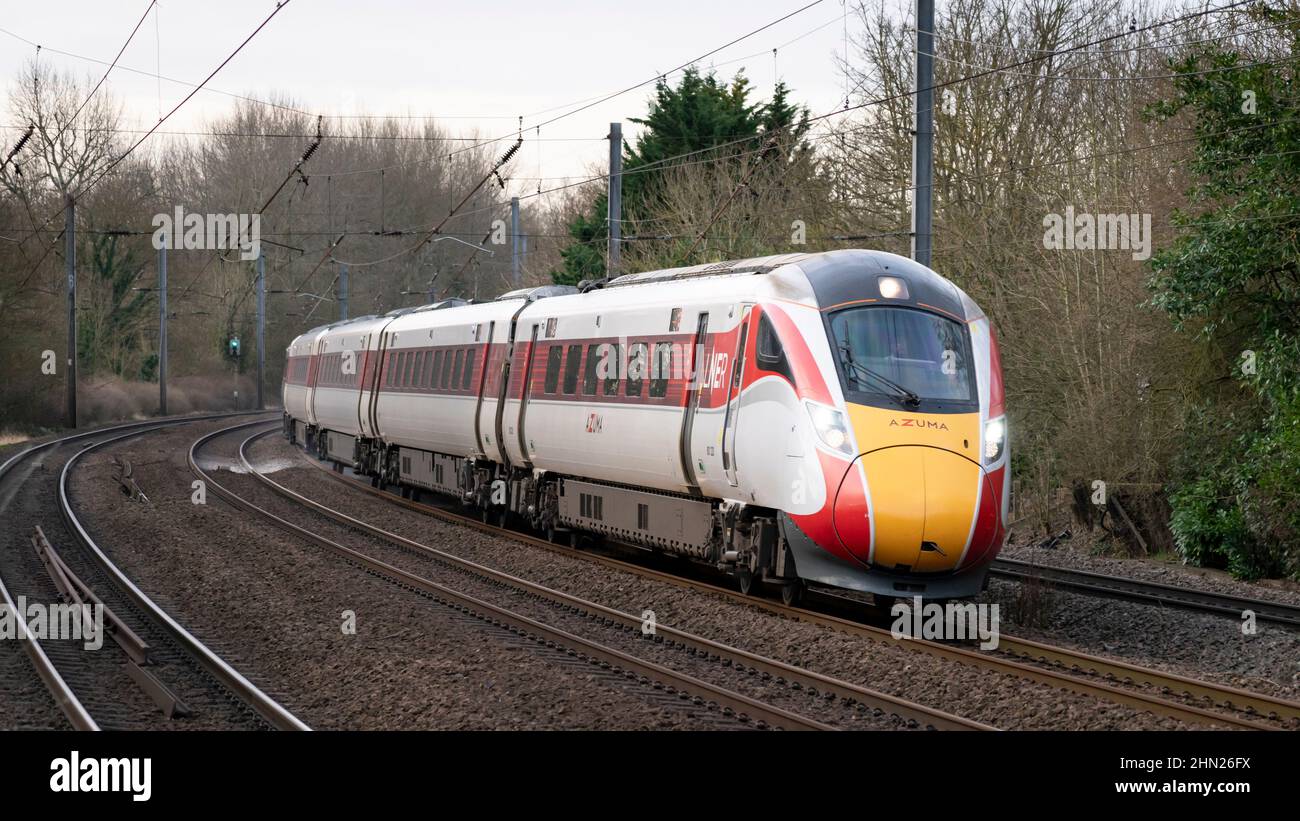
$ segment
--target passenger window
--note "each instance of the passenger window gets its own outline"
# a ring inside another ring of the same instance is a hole
[[[563,346],[556,344],[549,345],[544,388],[546,394],[555,394],[558,388],[561,364],[563,357]]]
[[[444,389],[448,388],[453,362],[453,358],[451,350],[444,352],[442,367],[439,377],[439,385],[440,389]]]
[[[563,386],[563,392],[567,395],[573,395],[576,391],[581,361],[582,345],[569,345],[567,350]]]
[[[603,346],[605,355],[603,360],[604,374],[604,385],[603,392],[605,396],[616,396],[622,375],[621,346],[615,342]]]
[[[451,383],[451,387],[454,391],[461,382],[462,369],[464,352],[463,349],[457,349],[455,353],[454,368]]]
[[[437,383],[440,375],[444,353],[441,349],[434,353],[434,362],[429,380],[429,389],[437,388]]]
[[[658,342],[655,346],[650,376],[649,396],[660,398],[666,396],[672,364],[672,343],[666,342]]]
[[[420,387],[422,380],[422,375],[424,367],[425,351],[420,351],[415,354],[415,364],[411,384],[412,387]]]
[[[476,353],[476,349],[470,349],[466,352],[462,387],[463,390],[469,390],[472,386],[472,376],[474,372]]]
[[[596,394],[597,372],[600,361],[599,353],[602,345],[592,344],[587,347],[586,358],[583,381],[583,395],[592,395]]]
[[[638,343],[631,344],[629,351],[629,359],[627,367],[626,395],[630,397],[638,397],[642,395],[642,387],[648,365],[649,355],[648,346],[644,343]]]
[[[427,391],[430,386],[430,376],[435,355],[433,350],[426,352],[424,366],[420,376],[420,388]]]
[[[403,370],[403,387],[410,387],[412,383],[412,373],[414,366],[415,356],[415,352],[408,352],[404,354],[405,362],[405,366]]]

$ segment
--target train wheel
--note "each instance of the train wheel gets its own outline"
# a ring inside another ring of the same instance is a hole
[[[796,606],[800,604],[803,598],[805,590],[805,584],[800,578],[783,584],[781,590],[781,595],[783,603],[788,606]]]
[[[755,584],[755,579],[753,573],[747,568],[739,570],[734,574],[738,583],[739,589],[742,595],[751,595]]]

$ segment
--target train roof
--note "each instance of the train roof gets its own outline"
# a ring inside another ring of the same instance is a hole
[[[804,253],[787,253],[754,258],[717,262],[698,265],[625,274],[610,280],[601,287],[611,288],[624,286],[704,277],[745,274],[766,274],[784,265],[801,261],[815,255]]]
[[[545,285],[528,287],[513,290],[497,297],[495,301],[504,301],[518,299],[524,299],[530,302],[544,298],[576,294],[579,293],[579,289],[569,285]]]
[[[878,277],[891,276],[903,279],[908,283],[908,299],[898,300],[965,319],[973,319],[983,314],[960,288],[928,267],[902,256],[882,251],[858,249],[843,249],[816,253],[790,253],[622,275],[604,283],[593,283],[584,290],[610,289],[647,284],[703,280],[712,277],[779,274],[788,266],[795,266],[806,278],[816,304],[825,309],[862,301],[865,294],[876,294]]]

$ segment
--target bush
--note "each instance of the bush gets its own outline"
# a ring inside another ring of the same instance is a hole
[[[1229,458],[1200,471],[1195,477],[1183,483],[1169,496],[1172,509],[1170,527],[1180,554],[1191,564],[1228,570],[1236,577],[1250,579],[1268,576],[1300,576],[1300,466],[1300,401],[1292,401],[1271,412],[1252,433],[1244,434],[1227,451]]]
[[[1169,496],[1172,509],[1170,526],[1177,548],[1185,561],[1198,566],[1222,569],[1229,567],[1231,557],[1244,549],[1251,551],[1247,544],[1253,540],[1245,525],[1245,520],[1232,492],[1229,477],[1217,472],[1199,478],[1181,487]]]

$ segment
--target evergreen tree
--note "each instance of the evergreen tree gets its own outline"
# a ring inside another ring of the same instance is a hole
[[[646,117],[631,120],[645,129],[634,145],[623,145],[623,220],[632,222],[652,211],[665,170],[680,162],[751,162],[756,150],[774,136],[779,138],[779,148],[762,155],[763,162],[788,163],[809,150],[803,140],[809,128],[807,109],[791,104],[789,88],[779,82],[769,103],[750,102],[752,88],[742,72],[725,84],[712,73],[705,75],[693,68],[686,70],[677,86],[670,86],[663,78],[658,82]],[[559,284],[575,284],[585,279],[595,279],[606,275],[605,247],[608,237],[606,194],[599,195],[588,212],[578,217],[568,226],[573,242],[562,251],[563,269],[552,272],[552,279]]]

